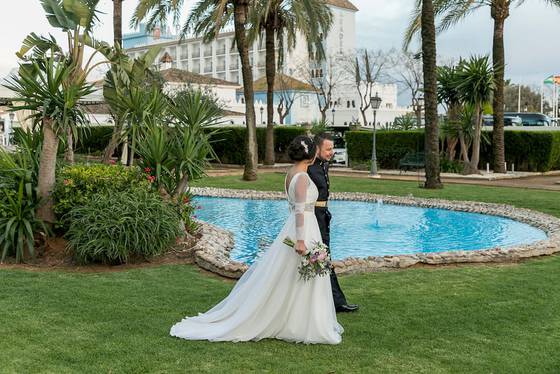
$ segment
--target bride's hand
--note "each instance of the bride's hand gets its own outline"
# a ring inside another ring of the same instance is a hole
[[[295,247],[296,252],[300,255],[304,255],[307,251],[307,249],[303,240],[298,240]]]

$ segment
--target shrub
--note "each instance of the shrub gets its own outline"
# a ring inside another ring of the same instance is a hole
[[[505,138],[506,162],[510,165],[514,162],[516,170],[546,172],[560,167],[560,132],[550,131],[516,131],[505,131]],[[424,133],[420,131],[378,131],[377,136],[377,158],[381,168],[396,168],[400,159],[408,152],[424,151]],[[350,164],[353,167],[359,167],[371,159],[372,139],[372,131],[350,131],[345,134]],[[492,131],[486,131],[482,134],[489,139],[490,143],[482,142],[479,169],[485,169],[486,162],[492,164],[493,157],[492,150]],[[459,166],[444,164],[441,169],[445,171],[456,168]],[[460,155],[460,149],[457,149],[457,154]]]
[[[128,190],[135,187],[149,189],[149,183],[146,177],[136,168],[128,168],[118,165],[93,164],[91,165],[77,165],[64,167],[59,173],[53,194],[54,202],[54,210],[57,217],[61,222],[63,228],[68,228],[68,222],[65,222],[63,218],[72,208],[85,205],[90,201],[93,196],[99,193],[114,193]]]
[[[544,172],[560,168],[560,132],[552,131],[505,131],[504,137],[505,143],[505,158],[509,169],[513,162],[516,170],[527,171],[535,171]],[[481,160],[480,167],[484,169],[487,162],[492,166],[493,161],[492,132],[487,132],[490,140],[489,144],[481,143]]]
[[[386,169],[393,169],[398,168],[399,160],[408,153],[413,152],[420,152],[424,150],[424,133],[421,131],[388,131],[382,130],[377,132],[376,137],[376,144],[377,156],[379,167]],[[350,165],[353,166],[367,163],[371,158],[373,141],[371,131],[365,131],[352,131],[346,132],[345,137]]]
[[[226,164],[236,164],[241,165],[245,163],[246,137],[246,127],[222,127],[219,132],[212,137],[212,142],[213,148],[220,162]],[[289,160],[287,153],[287,148],[290,142],[297,136],[306,133],[304,128],[296,126],[289,126],[283,125],[275,127],[274,131],[275,137],[275,144],[276,162],[285,162]],[[264,158],[265,148],[266,128],[257,128],[257,136],[259,160],[262,161]]]
[[[447,157],[443,156],[441,157],[440,158],[440,168],[441,172],[446,173],[455,173],[460,174],[462,173],[464,169],[464,165],[462,161],[454,160],[450,161]]]
[[[2,262],[8,256],[15,255],[17,263],[23,261],[26,252],[34,258],[34,234],[39,231],[47,232],[47,228],[41,220],[36,217],[35,213],[39,203],[39,199],[35,190],[38,162],[38,158],[34,151],[33,142],[28,143],[24,140],[33,140],[32,134],[20,132],[16,137],[20,142],[20,146],[16,152],[10,153],[0,147],[0,252]]]
[[[85,205],[73,207],[67,217],[70,224],[66,237],[68,241],[68,246],[77,262],[84,264],[94,262],[99,262],[107,264],[119,264],[128,262],[132,258],[141,258],[146,259],[162,253],[168,249],[182,233],[181,224],[181,218],[173,206],[163,201],[158,194],[142,189],[134,188],[128,191],[96,194]]]

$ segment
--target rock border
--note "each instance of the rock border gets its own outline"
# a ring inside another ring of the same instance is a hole
[[[357,258],[351,257],[333,262],[337,274],[360,273],[405,268],[422,265],[437,265],[487,263],[511,263],[526,258],[550,255],[560,252],[560,219],[550,215],[527,209],[514,207],[509,205],[468,201],[454,201],[439,199],[417,198],[411,195],[403,197],[365,193],[344,193],[331,193],[331,200],[345,200],[371,202],[382,201],[389,204],[441,209],[485,214],[511,219],[531,225],[544,231],[548,235],[547,239],[526,245],[504,248],[497,247],[479,250],[464,250],[385,256],[370,256],[366,258]],[[230,259],[229,254],[234,245],[233,233],[201,221],[202,238],[195,247],[195,261],[200,267],[226,277],[238,279],[246,270],[248,265]],[[238,190],[211,188],[192,188],[191,192],[197,196],[276,200],[285,199],[284,192],[275,192],[248,190]]]

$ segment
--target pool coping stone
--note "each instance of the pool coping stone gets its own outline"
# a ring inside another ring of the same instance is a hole
[[[547,234],[547,239],[528,244],[505,248],[497,247],[478,250],[459,250],[398,255],[372,256],[361,258],[350,257],[332,262],[337,274],[348,274],[400,269],[424,265],[441,265],[487,263],[514,263],[526,258],[551,255],[560,252],[560,219],[547,214],[528,209],[514,207],[510,205],[469,201],[456,201],[408,196],[395,196],[364,193],[341,192],[331,193],[330,200],[338,200],[372,202],[381,202],[396,205],[449,210],[485,214],[506,218],[525,223],[542,230]],[[201,237],[193,250],[196,264],[202,268],[225,277],[237,279],[248,269],[248,265],[231,259],[230,253],[234,245],[233,233],[211,224],[199,220]],[[192,193],[197,196],[268,200],[282,200],[286,198],[284,192],[209,188],[191,188]]]

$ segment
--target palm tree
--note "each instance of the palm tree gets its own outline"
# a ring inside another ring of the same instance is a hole
[[[113,0],[113,34],[114,46],[116,54],[121,56],[121,60],[126,57],[122,51],[122,4],[123,0]],[[123,118],[119,113],[112,110],[111,115],[114,121],[113,133],[109,143],[104,150],[102,158],[102,163],[110,163],[111,159],[120,139],[123,125]],[[116,85],[118,80],[117,66],[113,65],[108,73],[107,71],[105,82],[112,81]],[[108,76],[112,74],[112,78]]]
[[[37,212],[37,217],[48,223],[54,223],[55,219],[51,194],[55,183],[56,161],[59,139],[65,134],[74,132],[77,125],[87,123],[87,118],[79,104],[79,100],[93,91],[92,86],[85,83],[85,76],[80,80],[70,79],[76,72],[76,68],[65,56],[54,53],[32,58],[21,65],[17,75],[13,75],[5,86],[15,92],[19,98],[17,103],[13,105],[13,110],[31,110],[33,122],[41,126],[43,133],[43,141],[40,158],[38,177],[38,196],[42,199],[42,203]]]
[[[494,118],[493,125],[493,151],[494,155],[493,166],[494,172],[506,173],[505,160],[504,123],[504,89],[505,85],[504,78],[505,59],[504,44],[504,34],[505,22],[509,16],[511,7],[522,5],[526,0],[440,0],[435,3],[435,13],[443,18],[438,28],[439,32],[445,30],[459,22],[478,9],[489,6],[491,16],[494,22],[492,59],[493,65],[494,82],[493,111]],[[414,20],[407,33],[407,37],[411,36],[418,29]],[[550,5],[560,7],[560,0],[542,0]]]
[[[118,45],[122,48],[122,4],[123,0],[113,0],[113,24],[114,46]]]
[[[203,34],[201,30],[209,30],[204,36],[204,42],[215,38],[224,24],[233,20],[236,45],[240,56],[246,113],[247,141],[246,159],[244,168],[243,179],[248,181],[257,180],[258,153],[254,104],[253,75],[248,52],[247,25],[249,13],[249,6],[253,4],[254,0],[199,0],[183,28],[182,35],[185,36],[190,30],[199,35]],[[148,17],[147,29],[152,29],[158,24],[162,25],[166,23],[168,15],[173,15],[174,23],[179,23],[180,15],[185,0],[140,0],[131,22],[136,25],[141,21]],[[208,25],[192,22],[199,17],[212,21]],[[211,15],[211,17],[201,17],[205,15]]]
[[[448,148],[447,154],[449,161],[453,161],[455,157],[455,150],[456,146],[459,141],[464,144],[462,128],[460,126],[461,103],[460,96],[457,87],[457,67],[453,66],[441,66],[437,68],[438,86],[438,103],[444,105],[447,111],[447,118],[441,129],[447,142]]]
[[[104,80],[103,89],[103,95],[106,102],[109,106],[110,112],[114,122],[113,132],[110,140],[105,149],[102,161],[105,163],[110,163],[111,158],[116,148],[123,138],[123,129],[128,116],[128,123],[131,124],[129,113],[134,111],[138,108],[125,105],[131,97],[131,92],[146,86],[146,82],[151,82],[155,81],[154,74],[150,69],[160,50],[158,47],[152,47],[143,55],[133,60],[129,59],[119,46],[115,45],[115,62],[107,72]],[[140,105],[137,102],[130,105]]]
[[[64,84],[71,85],[81,80],[91,72],[98,65],[107,63],[115,56],[107,43],[97,41],[93,37],[92,30],[98,20],[96,8],[100,0],[40,0],[49,24],[53,27],[62,30],[67,35],[67,52],[63,52],[61,48],[53,37],[43,38],[33,33],[27,36],[20,50],[17,54],[24,61],[28,58],[29,52],[43,54],[49,50],[54,50],[60,54],[67,53],[67,62],[73,66],[72,73],[66,78],[70,81]],[[73,144],[77,134],[74,130],[66,134],[66,145],[65,160],[70,163],[74,162]],[[98,63],[93,64],[94,58],[100,52],[108,59]],[[91,48],[95,51],[90,57],[86,59],[85,51],[87,47]]]
[[[301,33],[306,42],[309,55],[316,58],[313,62],[319,62],[324,59],[323,36],[327,34],[332,24],[332,14],[327,4],[322,0],[257,0],[250,13],[250,25],[249,42],[253,43],[264,33],[265,40],[267,95],[267,122],[266,141],[264,165],[273,165],[275,160],[274,149],[274,129],[273,125],[274,107],[274,85],[277,68],[283,64],[285,48],[289,52],[295,47],[297,34]],[[275,40],[278,45],[278,56],[276,56]]]
[[[423,63],[424,97],[425,105],[425,171],[426,177],[425,188],[435,189],[443,187],[440,179],[439,150],[439,136],[437,110],[437,76],[436,53],[436,37],[434,3],[432,0],[417,0],[417,15],[413,17],[413,25],[416,30],[421,30],[421,44]],[[413,34],[408,33],[405,38],[405,49],[407,49]]]
[[[490,101],[494,89],[492,68],[490,65],[488,56],[482,57],[472,57],[467,61],[462,61],[459,65],[456,75],[456,86],[460,99],[464,104],[472,106],[474,113],[474,127],[472,148],[472,155],[470,159],[466,159],[466,173],[471,174],[478,173],[478,167],[480,154],[481,136],[484,105]]]
[[[88,121],[78,101],[93,91],[93,87],[86,82],[88,75],[98,66],[109,61],[93,62],[98,51],[110,58],[111,54],[108,44],[94,40],[91,32],[97,20],[96,8],[99,0],[40,0],[50,25],[65,31],[69,45],[66,52],[52,36],[42,37],[32,33],[26,37],[20,50],[17,54],[21,61],[18,73],[12,76],[6,87],[14,91],[19,97],[19,102],[13,105],[13,110],[31,110],[34,123],[41,125],[43,132],[43,143],[40,159],[40,167],[38,175],[38,196],[43,199],[43,204],[38,210],[38,217],[49,223],[54,222],[51,193],[55,183],[56,157],[59,139],[66,137],[68,142],[67,157],[73,159],[72,141],[76,134],[78,125],[86,125]],[[95,52],[85,61],[85,47],[92,47]]]

